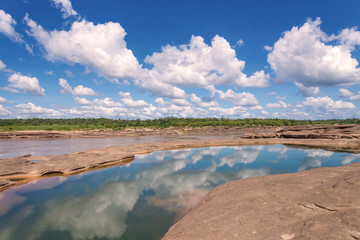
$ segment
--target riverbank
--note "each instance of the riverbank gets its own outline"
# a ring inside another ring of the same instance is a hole
[[[127,128],[123,130],[99,130],[77,131],[45,131],[41,130],[37,131],[29,131],[31,130],[24,131],[4,132],[0,132],[0,139],[58,139],[81,138],[98,138],[121,137],[157,136],[191,135],[197,135],[220,136],[225,135],[225,136],[249,134],[255,134],[261,132],[269,132],[274,133],[280,128],[270,127],[264,127],[248,128],[236,127],[232,128],[226,127],[197,127],[193,128],[187,127],[181,128],[170,127],[166,128]]]
[[[32,180],[55,175],[71,175],[83,172],[114,165],[123,164],[133,160],[136,154],[142,154],[164,150],[186,148],[195,148],[213,146],[265,145],[276,144],[283,144],[306,148],[320,148],[332,151],[343,151],[356,153],[360,152],[360,125],[303,125],[305,126],[274,128],[201,128],[184,130],[174,129],[157,130],[160,132],[152,132],[142,128],[141,132],[137,131],[131,131],[134,136],[142,136],[138,134],[179,134],[185,135],[188,134],[197,134],[209,136],[209,138],[199,139],[191,139],[135,144],[83,151],[59,155],[37,156],[26,155],[13,158],[3,159],[0,160],[0,191],[10,187],[28,182]],[[95,132],[84,132],[80,134],[71,132],[67,132],[60,136],[77,136],[81,142],[81,137],[103,137],[103,133],[99,134]],[[16,137],[23,136],[34,138],[45,136],[53,132],[42,132],[25,133],[21,132],[15,133]],[[125,136],[122,131],[118,132],[111,131],[108,136]]]
[[[315,125],[302,125],[294,126],[272,127],[253,127],[249,128],[245,127],[189,127],[148,128],[143,127],[139,128],[128,128],[121,130],[98,130],[76,131],[53,131],[35,130],[0,132],[0,139],[58,139],[81,138],[97,138],[120,137],[158,136],[190,135],[223,136],[232,137],[232,136],[252,138],[273,138],[277,137],[290,138],[329,138],[333,139],[344,138],[360,138],[360,125],[354,124],[336,124],[332,125],[324,124],[317,124]]]

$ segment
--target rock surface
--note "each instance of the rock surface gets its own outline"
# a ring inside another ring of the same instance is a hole
[[[280,239],[284,240],[295,239],[360,239],[360,163],[355,163],[347,166],[328,168],[320,168],[292,174],[273,175],[247,179],[226,183],[215,188],[203,198],[199,205],[168,230],[163,240],[175,239],[179,240],[208,239]]]

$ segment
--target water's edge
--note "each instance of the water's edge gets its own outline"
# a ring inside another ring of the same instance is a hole
[[[195,148],[215,146],[235,146],[258,145],[266,145],[281,144],[298,147],[326,149],[325,150],[355,153],[360,153],[360,144],[358,139],[349,139],[345,138],[337,139],[312,139],[290,138],[234,138],[206,139],[195,139],[177,140],[126,145],[76,152],[69,154],[31,157],[27,155],[20,157],[5,159],[0,160],[0,191],[4,190],[16,185],[27,183],[27,182],[54,174],[69,176],[86,171],[91,171],[97,169],[115,165],[123,164],[133,159],[136,154],[142,154],[166,150],[188,148]]]

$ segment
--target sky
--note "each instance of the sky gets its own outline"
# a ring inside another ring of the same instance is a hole
[[[272,0],[181,0],[135,0],[129,1],[107,0],[0,0],[0,118],[90,118],[101,117],[119,119],[150,119],[167,117],[268,118],[305,119],[327,119],[360,118],[360,31],[360,0]]]

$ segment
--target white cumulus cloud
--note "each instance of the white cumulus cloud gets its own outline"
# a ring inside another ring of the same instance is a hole
[[[251,116],[249,113],[248,113],[246,108],[241,106],[235,106],[231,108],[225,108],[218,106],[216,107],[209,107],[208,109],[207,116],[211,117],[215,117],[224,116],[228,117],[247,118]]]
[[[263,110],[263,107],[259,105],[255,106],[254,106],[249,109],[256,111],[260,111]]]
[[[6,71],[6,66],[0,59],[0,71]]]
[[[318,98],[312,97],[307,97],[306,99],[303,103],[304,106],[310,109],[315,113],[328,113],[339,114],[344,111],[349,110],[355,109],[355,107],[352,103],[348,102],[344,102],[340,100],[339,101],[335,101],[330,98],[330,97],[326,96],[324,97],[316,97]]]
[[[42,87],[41,89],[38,79],[35,77],[31,77],[25,76],[19,73],[14,73],[9,77],[8,82],[9,82],[8,86],[3,89],[13,92],[21,92],[18,90],[28,93],[32,95],[45,96],[45,91]]]
[[[135,108],[141,108],[148,107],[151,105],[149,104],[143,100],[136,100],[138,101],[133,100],[129,92],[125,92],[125,93],[120,91],[119,94],[122,98],[121,100],[126,107]]]
[[[180,45],[179,47],[168,45],[162,48],[162,52],[156,52],[151,55],[146,57],[145,62],[148,64],[153,65],[153,69],[144,69],[135,77],[135,84],[140,87],[149,90],[152,94],[173,99],[183,99],[189,97],[182,88],[198,87],[207,89],[217,85],[236,85],[242,87],[267,87],[269,84],[269,75],[264,73],[264,71],[258,71],[249,77],[243,73],[245,62],[237,58],[235,51],[223,37],[216,35],[212,40],[211,45],[206,44],[201,36],[192,36],[189,44]]]
[[[8,104],[13,102],[11,101],[9,101],[5,98],[0,96],[0,104]]]
[[[190,106],[180,106],[171,101],[166,101],[162,98],[158,98],[154,101],[157,105],[157,110],[161,116],[165,116],[186,117],[191,117],[189,116],[196,117],[201,117],[205,112],[205,110],[203,109]]]
[[[153,77],[152,71],[148,70],[149,69],[145,69],[140,72],[140,73],[136,79],[135,84],[140,87],[148,90],[154,95],[165,97],[172,99],[183,99],[188,97],[188,94],[182,89],[176,86],[174,86],[168,83],[161,82],[161,79],[159,79],[155,77]]]
[[[301,83],[295,82],[296,87],[298,87],[301,93],[304,97],[312,97],[318,94],[319,94],[320,90],[319,87],[306,87]]]
[[[355,94],[347,89],[342,88],[340,89],[339,90],[339,96],[342,97],[350,97],[354,95]]]
[[[4,116],[7,117],[5,116],[9,117],[11,113],[9,110],[4,107],[2,107],[4,106],[0,104],[0,116]]]
[[[62,115],[59,111],[52,109],[39,106],[37,106],[34,104],[30,102],[29,102],[25,104],[19,104],[15,106],[15,108],[16,112],[19,116],[27,118],[34,117],[52,117],[56,118],[57,117],[61,117]]]
[[[342,97],[348,97],[350,101],[360,101],[360,90],[358,93],[354,93],[350,91],[347,89],[342,88],[340,89],[339,90],[339,96]]]
[[[5,12],[1,9],[0,10],[0,32],[2,33],[11,39],[18,42],[23,42],[23,41],[20,35],[15,31],[14,26],[16,25],[16,21],[13,19],[11,15]]]
[[[46,30],[26,15],[24,19],[29,29],[28,34],[36,39],[45,51],[45,57],[51,61],[61,61],[71,64],[79,63],[89,69],[95,70],[102,76],[115,82],[119,79],[132,81],[136,86],[150,91],[153,95],[175,99],[184,99],[190,97],[183,88],[199,87],[206,89],[216,85],[236,85],[240,87],[268,87],[270,76],[263,71],[257,71],[248,77],[244,72],[245,61],[237,59],[235,51],[226,39],[217,35],[212,40],[210,45],[206,44],[201,36],[192,36],[189,44],[185,44],[178,47],[167,45],[160,51],[146,57],[145,62],[153,68],[144,68],[138,62],[131,50],[127,48],[125,38],[126,32],[119,23],[109,22],[102,24],[95,24],[84,19],[73,22],[69,30]]]
[[[63,14],[63,18],[67,18],[71,16],[76,16],[77,14],[77,13],[73,8],[71,3],[70,0],[50,0]]]
[[[185,44],[178,47],[168,45],[162,48],[162,51],[146,57],[145,62],[154,66],[149,73],[149,79],[146,81],[154,81],[155,79],[164,83],[184,87],[205,87],[209,85],[226,85],[235,84],[241,87],[267,87],[269,84],[269,76],[262,71],[255,72],[252,76],[248,77],[242,72],[245,66],[245,62],[237,59],[235,51],[230,45],[227,40],[217,35],[212,40],[211,45],[207,45],[202,37],[198,36],[192,36],[189,44]]]
[[[225,92],[225,93],[219,90],[216,92],[220,95],[219,96],[218,98],[221,100],[232,102],[234,106],[254,106],[258,105],[258,102],[256,98],[253,94],[247,92],[237,93],[230,89]]]
[[[265,44],[264,49],[267,51],[272,51],[273,49],[273,47],[266,45]]]
[[[192,104],[185,99],[172,99],[171,102],[176,105],[179,106],[192,106]]]
[[[295,119],[304,119],[309,118],[310,115],[306,112],[300,111],[297,109],[293,109],[289,111],[285,110],[280,112],[276,112],[271,115],[275,118]]]
[[[82,106],[66,110],[63,112],[70,116],[97,117],[125,118],[139,118],[143,119],[156,118],[162,117],[155,111],[158,109],[151,104],[149,104],[142,100],[134,101],[129,94],[120,92],[123,97],[120,102],[115,101],[110,98],[99,99],[89,100],[85,98],[74,97],[74,101]]]
[[[281,101],[279,101],[276,103],[269,103],[265,106],[268,108],[285,108],[289,107],[289,105],[285,103],[286,102],[279,100]]]
[[[62,61],[71,64],[78,63],[96,70],[100,74],[109,79],[125,78],[133,78],[140,71],[140,66],[132,51],[126,48],[125,36],[126,32],[119,23],[110,22],[95,25],[94,23],[83,20],[74,22],[68,31],[64,30],[60,31],[56,30],[51,31],[47,31],[41,26],[27,16],[26,15],[25,20],[29,28],[29,34],[35,38],[46,51],[46,58],[51,61]]]
[[[360,45],[360,31],[358,31],[356,27],[352,27],[354,28],[347,28],[342,30],[338,36],[334,35],[331,36],[330,39],[335,39],[339,40],[342,44],[349,45],[347,46],[353,47],[356,45]]]
[[[74,90],[68,83],[66,79],[60,78],[59,80],[59,84],[61,87],[62,88],[61,91],[62,94],[69,94],[77,96],[92,96],[96,95],[96,93],[93,89],[79,85],[74,88]]]
[[[0,10],[0,33],[2,33],[13,41],[23,44],[28,52],[32,53],[33,52],[31,47],[23,40],[19,33],[16,32],[14,27],[17,23],[16,22],[12,17],[12,16],[1,9]]]
[[[360,79],[360,70],[358,67],[358,61],[352,57],[351,53],[353,49],[349,44],[341,43],[334,45],[330,43],[336,37],[328,37],[327,34],[320,29],[321,20],[318,17],[315,21],[308,19],[302,27],[293,27],[290,31],[286,31],[283,36],[274,44],[273,49],[268,55],[268,61],[271,67],[277,75],[277,80],[282,81],[288,80],[295,81],[305,87],[331,86],[338,85],[349,85],[359,83]],[[357,44],[358,42],[354,40],[347,40],[346,42],[351,41],[352,44]],[[317,92],[317,89],[311,89],[312,93]],[[355,39],[355,37],[347,37],[350,39]]]
[[[84,105],[100,106],[109,107],[122,107],[123,105],[122,103],[113,101],[113,99],[109,98],[97,99],[91,100],[85,99],[87,98],[74,97],[74,101],[79,104]]]
[[[191,94],[191,97],[190,98],[192,102],[195,106],[204,108],[211,107],[215,107],[219,105],[216,101],[214,101],[206,102],[202,101],[200,97],[196,96],[196,94]]]

